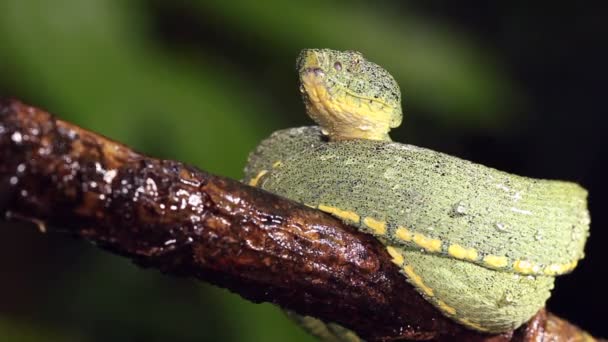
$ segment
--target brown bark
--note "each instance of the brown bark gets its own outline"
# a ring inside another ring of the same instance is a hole
[[[214,176],[176,161],[155,159],[138,154],[125,146],[56,118],[45,112],[16,101],[0,102],[0,210],[9,217],[26,219],[36,223],[42,232],[68,233],[88,240],[110,251],[130,258],[139,265],[156,268],[168,274],[194,277],[229,289],[254,302],[271,302],[299,313],[311,315],[349,327],[370,341],[391,340],[538,341],[545,338],[582,339],[589,336],[571,324],[541,310],[528,324],[513,332],[492,336],[468,330],[446,318],[423,299],[404,279],[379,242],[326,214],[230,179]]]

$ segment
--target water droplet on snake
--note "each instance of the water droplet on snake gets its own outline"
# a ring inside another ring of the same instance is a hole
[[[455,203],[452,209],[452,215],[455,216],[463,216],[467,215],[467,208],[464,202],[462,201],[457,201],[459,202]]]
[[[506,232],[507,230],[507,226],[503,223],[496,223],[495,226],[496,229],[501,232]]]

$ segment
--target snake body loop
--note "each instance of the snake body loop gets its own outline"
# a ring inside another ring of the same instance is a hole
[[[390,141],[387,132],[401,122],[399,87],[389,74],[357,53],[328,50],[304,50],[298,61],[302,92],[308,114],[321,126],[296,128],[275,132],[250,155],[245,172],[245,180],[250,184],[322,210],[378,238],[408,281],[429,301],[447,316],[472,329],[494,333],[513,330],[533,316],[549,298],[555,276],[570,272],[583,256],[590,222],[585,189],[574,183],[521,177],[431,150]]]

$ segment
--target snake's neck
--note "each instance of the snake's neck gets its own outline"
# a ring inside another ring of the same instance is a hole
[[[354,115],[348,111],[333,111],[323,106],[319,106],[312,103],[307,103],[307,113],[313,120],[319,124],[323,135],[327,136],[330,141],[340,141],[360,139],[383,141],[392,141],[388,133],[390,129],[388,122],[371,117],[364,117],[360,115]]]
[[[366,127],[361,128],[357,127],[348,127],[330,128],[321,126],[321,130],[323,134],[328,137],[330,141],[342,141],[359,139],[363,139],[381,141],[392,141],[388,133],[382,131],[374,130],[367,129]]]

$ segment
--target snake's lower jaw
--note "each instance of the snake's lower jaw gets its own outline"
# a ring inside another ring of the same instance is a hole
[[[377,101],[359,97],[350,93],[337,84],[330,85],[326,74],[321,68],[304,68],[300,74],[301,85],[300,90],[306,104],[307,114],[318,124],[322,127],[324,133],[332,140],[368,139],[373,140],[390,140],[388,134],[393,116],[392,109]]]

